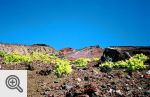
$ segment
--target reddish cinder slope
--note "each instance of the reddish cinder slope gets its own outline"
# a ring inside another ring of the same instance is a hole
[[[64,54],[65,57],[71,60],[74,60],[78,58],[100,58],[101,57],[103,53],[103,49],[98,46],[89,46],[91,47],[84,48],[80,50],[76,50],[71,48],[66,48],[59,51]]]

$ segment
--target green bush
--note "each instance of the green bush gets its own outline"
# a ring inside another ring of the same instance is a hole
[[[3,57],[7,54],[5,52],[0,50],[0,57]]]
[[[72,72],[72,68],[70,64],[70,61],[69,61],[65,59],[61,60],[62,59],[58,59],[57,58],[56,63],[54,66],[54,71],[57,76],[60,76],[64,74],[70,74]]]
[[[45,63],[51,62],[50,61],[50,55],[48,54],[44,54],[37,52],[32,52],[31,57],[34,61],[35,60],[41,61]]]
[[[109,61],[107,61],[104,63],[100,65],[100,68],[106,67],[111,68],[125,68],[129,71],[141,70],[146,68],[145,64],[143,63],[149,58],[143,54],[137,54],[135,55],[128,60],[115,62],[114,63]]]
[[[106,61],[105,63],[100,64],[100,68],[104,67],[113,68],[114,64],[114,63],[110,61]]]
[[[53,55],[45,54],[43,54],[38,52],[34,52],[30,55],[25,55],[19,54],[15,52],[8,54],[7,54],[2,51],[0,51],[0,56],[5,58],[3,59],[5,60],[3,60],[5,64],[15,63],[19,64],[20,63],[26,62],[30,62],[34,60],[36,61],[36,60],[46,63],[50,63],[48,62],[52,63],[55,63],[55,60],[59,58]]]
[[[115,62],[113,67],[118,68],[127,68],[128,66],[127,60],[125,61],[121,61]]]
[[[5,64],[9,64],[13,62],[14,63],[18,64],[24,62],[31,62],[32,60],[30,57],[30,56],[18,54],[14,52],[10,54],[6,54],[4,57],[4,62]]]
[[[101,59],[97,58],[91,58],[91,61],[99,61]]]
[[[132,71],[145,69],[147,67],[144,65],[144,61],[140,60],[141,59],[132,58],[128,60],[127,63],[128,65],[127,70]]]
[[[146,55],[142,54],[137,54],[133,56],[132,59],[137,59],[141,61],[145,62],[148,58]]]
[[[74,66],[79,67],[86,67],[88,63],[90,60],[91,59],[85,58],[78,58],[80,59],[76,59],[73,63]]]
[[[106,62],[101,64],[100,67],[100,69],[101,71],[107,73],[105,72],[110,72],[112,70],[114,63],[110,61],[106,61]]]

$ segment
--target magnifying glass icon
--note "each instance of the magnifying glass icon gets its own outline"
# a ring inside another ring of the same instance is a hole
[[[23,90],[20,86],[20,79],[15,75],[11,75],[7,77],[5,82],[6,86],[10,89],[17,89],[21,94],[23,91]]]

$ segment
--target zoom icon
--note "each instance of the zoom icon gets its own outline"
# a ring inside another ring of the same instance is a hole
[[[5,81],[6,86],[10,89],[17,89],[21,94],[23,91],[23,90],[20,86],[20,79],[15,75],[11,75],[7,77]]]

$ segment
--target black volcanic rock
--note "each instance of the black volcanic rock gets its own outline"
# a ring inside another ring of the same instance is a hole
[[[101,61],[113,61],[114,62],[127,59],[131,57],[130,56],[128,52],[126,51],[121,51],[117,49],[106,48],[103,53],[103,56],[101,57]]]
[[[105,58],[106,61],[108,59],[106,58],[111,58],[113,62],[120,61],[118,60],[123,60],[127,59],[136,54],[141,54],[142,53],[149,57],[150,59],[150,46],[112,46],[110,47],[105,49],[102,57],[101,58],[103,62]],[[148,59],[147,63],[149,63],[150,62]]]

